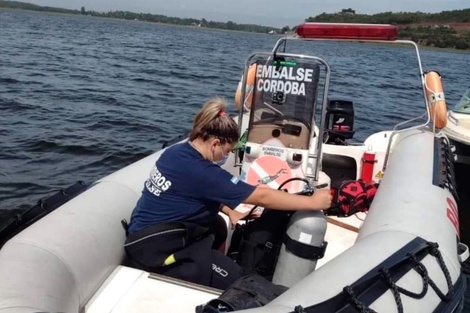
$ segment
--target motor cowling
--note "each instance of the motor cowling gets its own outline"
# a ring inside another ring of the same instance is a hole
[[[273,277],[273,283],[287,287],[291,287],[314,270],[316,266],[317,260],[323,257],[327,244],[324,240],[327,226],[327,222],[322,211],[298,211],[292,215],[286,230]]]
[[[330,98],[328,101],[326,113],[326,130],[328,133],[328,138],[327,143],[333,143],[338,140],[344,141],[344,140],[353,138],[354,132],[354,109],[353,102],[350,100],[339,98]]]

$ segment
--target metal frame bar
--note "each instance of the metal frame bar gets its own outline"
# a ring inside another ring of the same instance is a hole
[[[291,54],[278,51],[284,43],[285,46],[288,41],[326,41],[349,42],[368,42],[388,44],[412,45],[415,50],[421,82],[426,113],[397,124],[394,127],[388,143],[383,168],[384,172],[387,165],[392,143],[394,136],[407,130],[420,128],[429,124],[431,120],[429,104],[426,96],[425,75],[423,69],[418,46],[415,42],[408,40],[393,40],[389,41],[383,40],[359,40],[337,39],[311,38],[305,38],[297,36],[286,36],[279,39],[274,46],[271,53],[260,52],[254,53],[246,60],[242,84],[241,97],[243,102],[245,98],[247,74],[250,62],[255,56],[266,56],[270,57],[279,55],[280,56],[311,59],[316,60],[323,64],[326,69],[326,75],[321,115],[320,128],[316,150],[317,152],[317,160],[314,172],[315,179],[318,179],[318,174],[321,164],[321,158],[323,139],[323,131],[326,122],[325,120],[329,87],[330,75],[330,68],[328,63],[321,58],[305,55]],[[415,126],[401,128],[402,126],[427,116],[426,122]],[[241,133],[244,104],[242,103],[239,114],[239,133]],[[235,166],[242,166],[236,159]],[[312,120],[312,127],[314,124],[314,120]],[[316,116],[314,111],[313,119]],[[436,131],[434,124],[433,131]],[[309,146],[311,141],[310,137]]]

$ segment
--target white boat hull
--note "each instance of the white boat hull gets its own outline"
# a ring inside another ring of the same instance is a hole
[[[124,257],[123,243],[126,236],[120,224],[121,219],[128,218],[140,194],[143,181],[161,151],[100,180],[87,190],[10,240],[0,251],[0,312],[83,312],[96,312],[100,302],[109,306],[109,301],[102,300],[111,293],[104,287],[113,285],[111,273],[119,269]],[[414,130],[401,135],[390,159],[386,174],[382,179],[380,188],[354,245],[313,272],[265,307],[246,312],[290,312],[297,306],[307,307],[321,303],[341,293],[344,287],[352,285],[373,269],[379,266],[415,239],[437,243],[453,286],[459,290],[462,278],[458,255],[456,222],[449,218],[449,202],[456,203],[451,193],[446,189],[433,185],[435,139],[431,132]],[[153,312],[164,312],[172,302],[176,308],[179,296],[166,291],[180,288],[195,297],[192,301],[202,304],[217,295],[212,291],[195,289],[185,286],[176,286],[171,282],[144,283],[140,280],[131,278],[129,288],[121,291],[121,298],[112,293],[117,304],[106,312],[132,312],[126,305],[124,299],[138,305],[134,312],[145,312],[144,306],[151,307]],[[425,296],[417,300],[403,295],[401,299],[405,312],[432,312],[442,301],[430,287]],[[435,257],[428,255],[421,261],[427,269],[430,277],[445,295],[450,291],[442,269]],[[165,309],[156,302],[141,301],[140,305],[130,301],[138,296],[133,288],[143,288],[153,286],[166,295]],[[371,308],[381,312],[395,312],[397,305],[390,289],[386,289],[372,302],[366,304]],[[413,270],[408,270],[396,283],[401,287],[418,293],[423,287],[422,278]],[[148,273],[136,270],[134,276],[148,279]]]
[[[443,130],[455,148],[456,162],[461,164],[470,165],[470,114],[466,114],[450,111],[448,113],[448,117],[447,126]]]

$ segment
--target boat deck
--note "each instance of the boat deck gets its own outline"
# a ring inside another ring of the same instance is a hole
[[[353,246],[361,226],[367,214],[361,212],[345,218],[343,217],[326,217],[328,224],[325,236],[325,240],[328,244],[324,257],[318,261],[316,269],[325,264],[348,249]]]
[[[113,272],[94,296],[85,308],[85,313],[119,313],[123,312],[130,313],[156,313],[179,312],[194,312],[196,306],[203,304],[212,299],[217,298],[221,291],[219,290],[170,278],[164,276],[153,274],[140,270],[123,266],[119,266]]]
[[[85,307],[85,313],[164,313],[170,312],[193,313],[196,307],[218,297],[222,291],[212,288],[190,283],[180,280],[124,266],[118,266],[107,279]],[[360,213],[346,218],[327,217],[328,225],[325,239],[328,243],[324,257],[317,262],[317,269],[353,245],[365,214]]]

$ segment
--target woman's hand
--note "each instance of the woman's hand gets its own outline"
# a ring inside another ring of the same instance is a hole
[[[254,218],[258,218],[260,215],[259,211],[256,210],[250,214],[251,211],[243,212],[242,212],[235,210],[231,210],[228,215],[231,223],[231,228],[234,229],[239,220],[243,219],[247,217]]]
[[[313,208],[314,207],[317,209],[325,210],[331,207],[332,201],[332,197],[330,189],[316,189],[311,198],[314,202]]]

